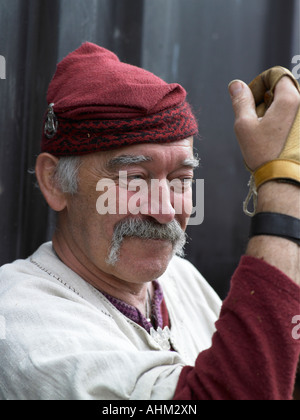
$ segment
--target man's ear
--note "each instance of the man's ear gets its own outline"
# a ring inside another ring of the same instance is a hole
[[[56,168],[58,162],[58,158],[50,154],[46,153],[41,153],[37,158],[36,162],[35,171],[37,180],[41,191],[45,199],[50,207],[55,211],[61,211],[67,206],[66,194],[62,192],[58,185],[57,186],[54,180],[54,176]]]

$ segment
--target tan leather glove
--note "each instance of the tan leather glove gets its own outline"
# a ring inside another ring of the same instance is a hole
[[[275,179],[288,182],[295,182],[300,184],[300,109],[299,109],[284,147],[278,158],[263,165],[254,172],[255,185],[257,189],[265,182]],[[297,81],[291,72],[283,67],[278,66],[270,69],[262,73],[249,84],[256,102],[256,109],[258,117],[263,117],[265,113],[273,101],[275,88],[278,82],[284,77],[288,77],[293,81],[300,94],[300,87]]]
[[[291,129],[284,147],[278,158],[270,161],[253,171],[247,167],[251,173],[251,177],[249,183],[250,188],[249,193],[244,203],[244,212],[251,217],[256,213],[257,193],[260,186],[269,181],[274,180],[293,183],[300,186],[300,107]],[[273,101],[274,97],[275,88],[278,82],[284,77],[289,77],[293,82],[300,94],[300,87],[297,81],[291,72],[283,67],[277,66],[262,73],[253,80],[249,85],[254,97],[256,106],[256,110],[258,117],[263,117]],[[253,212],[248,211],[248,206],[252,196],[255,204]]]

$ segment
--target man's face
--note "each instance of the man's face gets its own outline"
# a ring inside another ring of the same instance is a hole
[[[135,283],[143,283],[159,277],[165,270],[174,253],[174,248],[183,239],[189,216],[192,210],[192,192],[191,183],[196,162],[193,157],[193,138],[167,144],[152,144],[128,146],[114,151],[102,152],[84,156],[79,172],[79,192],[68,198],[68,204],[64,214],[63,221],[70,239],[94,267],[123,281]],[[149,226],[143,231],[144,220]],[[158,240],[156,234],[164,229]],[[116,247],[113,255],[112,244]]]

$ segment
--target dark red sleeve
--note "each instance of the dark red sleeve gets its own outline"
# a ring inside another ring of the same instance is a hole
[[[212,346],[207,350],[199,354],[194,367],[184,367],[180,376],[174,398],[181,400],[285,400],[291,399],[294,385],[296,372],[300,351],[300,341],[293,332],[296,326],[292,322],[293,318],[300,313],[300,288],[280,271],[261,260],[251,257],[244,256],[232,278],[230,291],[222,306],[220,317],[216,324],[217,330],[213,337]]]

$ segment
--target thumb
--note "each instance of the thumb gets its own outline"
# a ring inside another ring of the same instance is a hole
[[[236,120],[245,117],[249,118],[253,117],[257,120],[256,108],[254,98],[252,92],[248,86],[248,85],[243,82],[239,80],[233,80],[228,87],[232,102],[233,108],[235,114]]]

